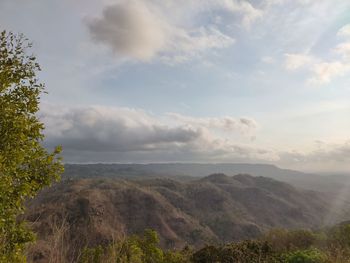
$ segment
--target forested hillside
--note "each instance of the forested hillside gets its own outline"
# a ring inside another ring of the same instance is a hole
[[[182,248],[187,245],[199,248],[206,244],[215,244],[243,240],[249,238],[256,238],[272,228],[286,228],[290,229],[305,228],[316,229],[324,225],[325,221],[329,216],[331,202],[320,193],[297,189],[287,184],[273,179],[242,174],[231,177],[223,174],[215,174],[191,181],[179,181],[168,179],[125,180],[119,179],[88,179],[66,180],[44,191],[28,205],[26,219],[33,224],[33,228],[38,234],[38,243],[36,247],[39,254],[45,255],[45,251],[50,249],[57,233],[64,234],[65,243],[69,245],[66,253],[73,255],[86,246],[96,246],[109,243],[125,236],[142,233],[146,229],[154,229],[159,233],[161,247],[169,249]],[[332,216],[334,220],[341,220],[342,214]]]

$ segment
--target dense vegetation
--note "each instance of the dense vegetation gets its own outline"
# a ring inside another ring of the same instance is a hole
[[[335,227],[318,232],[314,232],[306,230],[291,230],[291,231],[280,229],[272,230],[260,238],[255,240],[249,240],[217,246],[211,245],[206,246],[200,250],[194,251],[187,247],[180,251],[176,251],[162,250],[159,246],[159,241],[156,232],[147,229],[142,236],[133,236],[111,244],[106,246],[99,246],[91,248],[85,248],[82,252],[78,262],[83,263],[117,262],[120,263],[233,263],[345,263],[350,262],[350,224],[342,224]]]
[[[37,235],[37,242],[32,248],[30,254],[38,263],[51,262],[47,259],[58,251],[62,251],[54,257],[76,259],[85,247],[91,248],[113,243],[114,240],[124,240],[122,237],[140,233],[147,228],[154,229],[159,235],[159,247],[163,249],[180,249],[189,244],[196,250],[208,244],[224,244],[236,241],[256,239],[271,229],[279,228],[294,229],[321,229],[322,217],[329,215],[329,205],[317,193],[300,191],[287,184],[268,178],[245,175],[238,175],[231,177],[221,174],[217,174],[188,182],[165,179],[124,180],[116,179],[83,179],[65,180],[42,192],[28,204],[26,215]]]
[[[61,226],[66,220],[67,236],[67,242],[78,248],[108,242],[124,233],[129,234],[137,234],[148,228],[153,229],[159,233],[160,243],[163,248],[180,248],[188,244],[197,248],[201,247],[206,244],[229,242],[255,238],[272,228],[286,228],[290,229],[309,228],[318,228],[322,226],[323,218],[328,215],[330,205],[321,194],[296,189],[287,184],[268,178],[245,175],[228,176],[221,174],[217,174],[190,181],[183,181],[160,178],[156,179],[149,179],[127,180],[103,178],[65,180],[42,192],[28,204],[28,209],[26,213],[27,220],[33,224],[33,228],[37,232],[41,251],[48,249],[53,240],[52,229],[52,217]]]
[[[24,249],[26,244],[34,239],[34,235],[30,232],[22,221],[17,218],[24,210],[24,204],[27,199],[35,196],[39,190],[57,180],[63,168],[57,155],[60,151],[59,147],[51,154],[40,144],[44,138],[42,131],[44,127],[35,114],[39,111],[40,96],[44,90],[44,85],[39,82],[36,75],[40,68],[34,56],[26,54],[31,46],[23,36],[3,31],[0,35],[0,194],[0,262],[25,262]]]

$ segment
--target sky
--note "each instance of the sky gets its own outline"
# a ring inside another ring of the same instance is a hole
[[[24,34],[33,44],[32,50],[42,68],[38,78],[46,84],[47,95],[42,96],[39,116],[45,125],[45,146],[50,148],[62,144],[64,161],[82,163],[106,162],[129,163],[170,162],[222,162],[271,163],[282,167],[312,172],[338,173],[350,171],[350,1],[344,0],[105,0],[0,0],[0,29]]]

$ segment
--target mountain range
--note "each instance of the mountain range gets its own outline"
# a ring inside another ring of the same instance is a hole
[[[303,228],[317,229],[322,226],[342,221],[349,217],[349,201],[334,202],[338,196],[302,188],[268,177],[239,174],[232,176],[218,173],[203,177],[186,177],[184,172],[170,178],[169,170],[158,171],[165,176],[142,173],[137,176],[135,171],[127,180],[122,174],[115,175],[114,169],[120,169],[120,165],[101,165],[106,170],[100,171],[100,177],[93,176],[98,166],[73,165],[68,167],[63,181],[41,192],[38,197],[28,203],[28,207],[25,217],[30,223],[38,236],[38,241],[34,248],[35,253],[45,262],[45,252],[57,242],[57,235],[68,244],[67,253],[73,254],[83,247],[104,244],[131,234],[138,234],[149,228],[156,230],[160,234],[161,244],[164,248],[180,248],[188,245],[199,247],[208,244],[227,242],[257,237],[267,230],[274,228],[286,228],[290,229]],[[88,171],[84,178],[79,178],[75,171],[81,172],[84,170]],[[288,175],[292,176],[295,172],[287,170]],[[265,168],[276,169],[267,165]],[[129,165],[122,168],[130,169]],[[199,164],[200,168],[206,167]]]
[[[107,164],[102,163],[98,164],[66,164],[65,169],[64,178],[84,178],[99,177],[122,178],[130,179],[131,178],[148,178],[152,177],[169,178],[176,178],[182,180],[190,180],[194,177],[202,177],[216,173],[223,173],[229,176],[240,174],[249,174],[255,176],[262,176],[271,178],[291,184],[296,187],[311,190],[335,193],[342,189],[350,184],[350,175],[321,175],[280,168],[274,165],[266,164],[230,163],[168,163],[134,164]]]

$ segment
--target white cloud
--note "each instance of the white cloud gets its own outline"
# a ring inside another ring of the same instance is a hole
[[[330,83],[332,79],[340,76],[344,76],[350,69],[350,64],[337,61],[333,61],[335,62],[323,62],[314,64],[312,68],[313,73],[313,77],[312,77],[307,81],[311,84],[325,84]]]
[[[138,160],[140,155],[147,153],[149,158],[156,156],[162,161],[177,160],[185,157],[189,160],[214,161],[261,160],[273,160],[278,157],[271,151],[254,147],[247,144],[238,143],[229,136],[224,137],[222,133],[242,135],[253,134],[258,126],[254,119],[229,117],[205,118],[196,118],[173,113],[163,116],[156,117],[142,110],[126,108],[116,108],[96,106],[68,108],[62,111],[62,107],[51,105],[45,105],[42,109],[40,117],[45,124],[46,144],[49,148],[58,145],[62,145],[65,153],[69,154],[73,152],[78,156],[90,153],[90,159],[84,161],[98,161],[98,156],[110,153],[125,157],[129,155],[131,161]]]
[[[131,0],[133,1],[120,1],[114,5],[106,6],[103,11],[102,16],[94,19],[90,18],[87,26],[94,41],[110,46],[114,52],[120,55],[143,61],[148,61],[157,57],[161,57],[165,61],[176,63],[184,62],[193,57],[198,55],[207,50],[225,48],[233,44],[235,40],[230,36],[225,34],[211,25],[198,27],[184,25],[171,16],[168,10],[164,12],[165,7],[169,8],[170,1],[161,2],[153,1]]]
[[[45,124],[46,146],[51,148],[56,145],[62,145],[65,161],[72,162],[159,162],[168,161],[231,162],[256,162],[273,163],[288,167],[313,170],[331,167],[343,169],[343,165],[350,162],[350,141],[335,143],[317,142],[311,151],[307,152],[299,151],[276,150],[260,146],[255,142],[243,143],[245,136],[255,134],[259,126],[255,120],[247,118],[234,118],[230,116],[222,117],[199,118],[172,113],[160,116],[156,116],[139,109],[93,106],[71,108],[54,105],[43,105],[40,117]],[[232,134],[236,134],[241,139],[236,139]]]
[[[182,115],[175,113],[169,113],[168,116],[173,117],[176,122],[191,126],[192,127],[197,127],[205,128],[210,130],[214,129],[226,132],[239,132],[242,134],[250,134],[255,133],[258,127],[257,123],[254,119],[248,118],[234,118],[229,116],[218,118],[196,118]]]
[[[334,48],[330,50],[333,52],[330,54],[336,55],[336,57],[333,56],[331,59],[319,58],[313,56],[309,54],[295,53],[297,54],[285,54],[285,68],[288,70],[294,70],[303,69],[312,73],[311,77],[307,81],[308,84],[316,85],[320,85],[330,83],[334,78],[341,77],[350,72],[350,41],[344,41],[340,43]],[[343,27],[338,31],[337,35],[342,36],[347,36],[350,25],[348,25]]]
[[[175,39],[181,40],[177,43],[173,42],[173,46],[172,50],[180,49],[178,50],[183,52],[188,53],[199,51],[203,51],[207,49],[214,48],[224,48],[234,43],[234,40],[230,37],[224,34],[218,30],[214,28],[206,28],[202,27],[197,30],[193,32],[187,32],[183,30],[177,30]]]
[[[340,29],[339,30],[337,34],[338,36],[345,37],[350,37],[350,24],[348,24],[344,26]]]
[[[350,155],[350,140],[336,143],[329,143],[321,141],[316,141],[316,147],[314,150],[307,152],[294,151],[286,152],[282,152],[278,154],[280,158],[279,163],[300,169],[305,169],[313,171],[322,171],[338,172],[345,171],[349,169]]]
[[[206,50],[213,49],[219,49],[228,47],[236,41],[234,39],[224,34],[218,30],[212,27],[208,28],[202,27],[194,31],[187,31],[183,29],[173,29],[173,35],[170,40],[166,48],[162,52],[161,56],[161,60],[170,64],[176,64],[180,63],[185,62],[194,57],[203,54]]]
[[[339,44],[334,50],[334,51],[342,56],[343,56],[344,59],[350,59],[350,42],[346,42]]]
[[[265,0],[264,3],[268,6],[278,5],[285,4],[289,2],[294,2],[298,4],[305,5],[311,4],[312,3],[316,1],[314,0]]]
[[[265,0],[264,2],[265,6],[270,7],[277,5],[280,5],[284,3],[286,1],[284,0]]]
[[[221,11],[225,12],[229,15],[237,16],[239,19],[239,24],[244,27],[248,28],[254,23],[258,20],[264,16],[264,10],[258,8],[250,3],[250,1],[244,0],[190,0],[192,1],[184,0],[149,0],[154,3],[155,3],[159,6],[163,6],[164,11],[172,10],[178,17],[182,17],[182,13],[191,16],[191,20],[201,13],[211,13],[217,11]],[[223,22],[221,16],[219,21]],[[168,11],[167,14],[171,16]]]
[[[116,52],[134,57],[141,60],[147,60],[151,58],[160,50],[164,47],[167,36],[167,27],[170,26],[166,24],[154,14],[146,5],[141,2],[129,1],[105,8],[101,18],[97,18],[89,22],[89,28],[92,38],[98,42],[106,43]]]
[[[193,140],[202,135],[200,130],[187,127],[171,127],[159,122],[152,116],[141,110],[125,108],[112,108],[97,106],[89,106],[91,107],[70,108],[63,112],[57,113],[55,107],[52,109],[45,107],[41,114],[41,118],[46,126],[46,134],[51,145],[56,144],[62,144],[66,149],[93,151],[132,151],[152,149],[167,144],[186,143]]]
[[[263,17],[263,11],[252,6],[252,4],[247,1],[237,1],[227,0],[222,2],[225,9],[230,11],[234,13],[240,13],[242,16],[242,24],[245,28],[249,28],[255,21]]]
[[[296,70],[307,66],[314,62],[314,58],[308,55],[302,54],[285,54],[285,68],[288,70]]]

